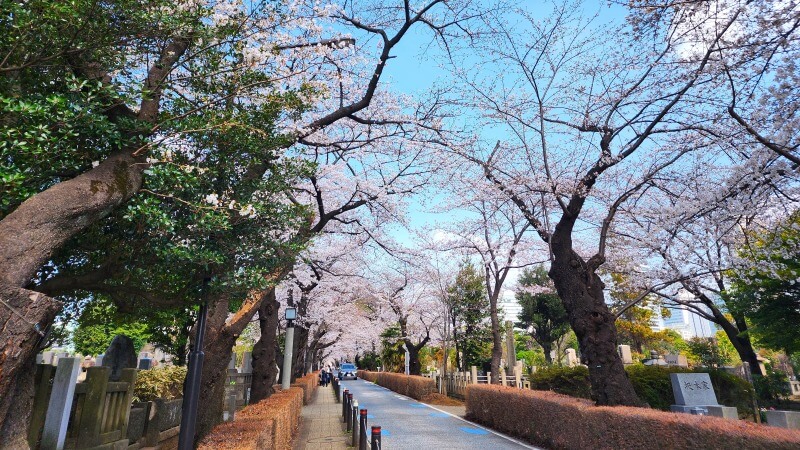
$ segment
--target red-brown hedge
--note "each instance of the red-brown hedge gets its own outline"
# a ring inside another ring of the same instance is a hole
[[[800,432],[750,423],[744,421],[666,412],[644,408],[628,407],[598,407],[588,401],[546,391],[522,390],[510,387],[490,385],[468,385],[466,399],[466,415],[468,419],[552,449],[618,449],[685,448],[720,449],[740,448],[772,450],[800,448]]]
[[[294,383],[292,383],[291,387],[298,387],[302,389],[304,393],[303,397],[303,401],[304,405],[308,405],[313,399],[318,386],[319,378],[319,372],[313,372],[303,377],[296,379]]]
[[[199,444],[198,449],[207,450],[247,450],[266,449],[287,450],[292,448],[291,440],[298,427],[303,403],[303,388],[293,387],[285,391],[278,390],[270,397],[256,404],[249,405],[236,414],[235,421],[219,424]]]
[[[428,395],[437,392],[435,381],[430,378],[387,372],[369,372],[360,370],[357,375],[362,378],[401,394],[419,400]]]

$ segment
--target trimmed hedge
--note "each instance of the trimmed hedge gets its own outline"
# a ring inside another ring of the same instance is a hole
[[[596,407],[589,401],[550,392],[526,390],[494,385],[468,385],[466,399],[466,418],[551,449],[622,449],[689,448],[718,449],[739,448],[772,450],[800,448],[800,433],[790,430],[715,417],[663,412],[651,409],[630,407]]]
[[[302,389],[304,393],[303,397],[303,401],[304,405],[310,404],[313,399],[319,384],[319,372],[313,372],[301,378],[296,379],[294,383],[291,384],[292,387],[298,387]]]
[[[217,425],[199,444],[198,449],[207,450],[245,450],[268,449],[288,450],[292,448],[292,438],[296,431],[299,424],[303,402],[304,392],[302,388],[292,387],[285,391],[278,390],[268,398],[256,404],[248,405],[236,414],[235,420]]]
[[[417,400],[421,400],[430,394],[437,392],[435,380],[425,377],[408,375],[388,372],[372,372],[359,370],[356,376],[380,385],[400,394],[413,398]]]
[[[752,386],[746,381],[725,371],[704,369],[693,370],[680,367],[632,365],[625,368],[638,396],[653,408],[668,411],[675,402],[669,374],[676,373],[708,372],[720,404],[737,407],[741,418],[752,417]],[[575,397],[590,399],[591,391],[587,367],[582,366],[573,367],[552,367],[539,370],[531,376],[531,388],[535,390],[547,390]]]

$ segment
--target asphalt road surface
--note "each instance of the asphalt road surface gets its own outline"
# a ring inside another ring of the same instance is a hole
[[[532,449],[536,448],[509,437],[464,420],[458,417],[371,383],[360,380],[342,381],[342,389],[347,389],[354,394],[354,398],[359,404],[359,409],[368,409],[368,430],[372,425],[382,426],[382,449],[410,449],[417,450],[440,449]]]

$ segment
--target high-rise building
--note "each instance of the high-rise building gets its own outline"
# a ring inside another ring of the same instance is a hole
[[[690,339],[696,337],[713,337],[716,332],[715,326],[709,321],[696,313],[691,311],[686,307],[682,305],[676,305],[672,306],[666,305],[672,314],[668,317],[662,317],[663,328],[675,330],[685,339]],[[684,290],[678,292],[678,299],[682,301],[691,301],[695,296]]]
[[[501,321],[511,321],[515,323],[519,321],[519,316],[522,310],[522,307],[516,299],[514,291],[510,290],[504,290],[498,302],[498,306],[501,311]]]

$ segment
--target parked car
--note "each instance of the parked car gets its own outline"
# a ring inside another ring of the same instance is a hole
[[[338,371],[338,380],[348,379],[352,379],[357,380],[357,367],[352,363],[342,363]]]

